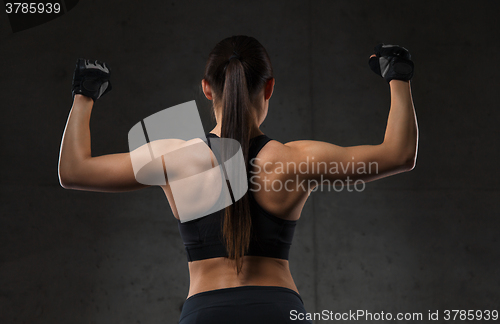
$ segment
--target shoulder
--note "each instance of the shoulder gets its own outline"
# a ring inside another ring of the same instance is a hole
[[[272,139],[270,139],[262,148],[259,152],[256,157],[256,161],[274,161],[278,159],[282,154],[286,153],[287,149],[287,147],[282,143],[276,140]]]
[[[277,174],[287,174],[288,176],[297,174],[298,168],[302,165],[310,163],[313,161],[321,161],[325,159],[324,155],[330,150],[333,145],[326,143],[310,140],[301,140],[284,143],[275,140],[271,140],[261,150],[251,165],[257,167],[259,171],[263,171],[268,174],[276,173]]]
[[[142,175],[150,177],[155,176],[164,177],[164,171],[168,174],[169,181],[185,178],[203,172],[212,168],[213,164],[213,156],[211,150],[203,140],[198,138],[187,141],[178,139],[164,139],[153,141],[142,146],[131,152],[131,157],[133,166],[136,173],[141,169]]]
[[[299,155],[299,151],[294,145],[290,146],[289,143],[283,143],[277,140],[271,139],[260,151],[256,157],[251,162],[252,166],[257,166],[267,173],[271,173],[278,167],[289,162],[295,161],[297,153]]]
[[[269,161],[275,161],[273,162],[282,161],[280,162],[294,161],[301,156],[307,153],[310,149],[311,143],[315,142],[313,141],[303,140],[284,143],[271,139],[262,149],[259,153],[257,157],[262,160]]]

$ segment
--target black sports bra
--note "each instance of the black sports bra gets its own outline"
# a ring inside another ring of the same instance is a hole
[[[248,190],[246,194],[249,198],[252,223],[251,239],[249,249],[245,255],[254,256],[262,256],[288,260],[290,247],[292,242],[295,228],[297,221],[285,220],[272,215],[266,211],[258,204],[250,190]],[[188,261],[194,261],[220,257],[227,257],[228,255],[224,245],[221,230],[224,213],[224,209],[214,213],[191,221],[183,222],[178,221],[178,227],[186,249]],[[250,140],[249,154],[248,156],[249,160],[255,158],[259,152],[271,139],[265,135],[260,135]],[[214,134],[208,133],[207,138],[214,137],[218,137]]]

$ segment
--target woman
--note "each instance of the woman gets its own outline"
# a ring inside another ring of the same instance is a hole
[[[188,253],[190,280],[188,297],[183,307],[180,323],[301,323],[292,314],[305,313],[302,301],[289,269],[288,254],[295,226],[305,202],[315,184],[351,184],[355,181],[370,181],[412,169],[415,165],[418,137],[417,125],[409,84],[413,69],[409,54],[404,48],[390,45],[379,46],[370,60],[370,67],[389,82],[391,93],[391,106],[383,144],[343,147],[319,141],[295,141],[284,144],[266,137],[259,128],[266,117],[275,82],[268,53],[256,39],[245,36],[233,36],[218,43],[209,55],[202,84],[203,91],[207,99],[212,101],[217,124],[207,138],[232,138],[240,143],[245,160],[249,179],[249,190],[244,197],[222,211],[187,222],[179,222],[180,231]],[[74,102],[63,137],[60,154],[59,173],[61,185],[66,188],[100,191],[123,191],[145,188],[135,178],[129,153],[91,157],[89,122],[94,101],[110,89],[109,71],[105,65],[95,62],[100,71],[93,78],[95,85],[84,87],[84,67],[75,71],[74,90]],[[330,167],[319,167],[333,163],[338,166],[359,165],[375,165],[377,169],[360,171],[356,168],[338,167],[334,173]],[[163,188],[172,208],[174,216],[179,218],[168,182]],[[278,186],[269,185],[282,183],[281,190],[275,190]],[[295,168],[301,165],[308,168]]]

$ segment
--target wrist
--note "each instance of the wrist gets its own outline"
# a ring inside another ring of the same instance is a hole
[[[411,81],[407,80],[403,80],[393,79],[389,82],[389,84],[394,83],[403,83],[407,84]]]
[[[76,102],[88,105],[88,104],[93,105],[93,99],[84,95],[80,94],[75,94],[74,96],[74,100],[75,104]]]
[[[404,88],[408,88],[410,83],[410,81],[408,80],[400,80],[394,79],[389,82],[389,85],[391,89]]]

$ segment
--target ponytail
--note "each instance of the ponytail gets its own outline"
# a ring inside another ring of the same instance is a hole
[[[250,134],[254,116],[252,102],[264,87],[267,81],[273,77],[272,66],[265,48],[254,37],[242,36],[234,36],[225,39],[218,43],[210,54],[206,65],[204,78],[210,85],[212,89],[214,107],[222,108],[221,132],[221,138],[230,138],[239,142],[243,153],[246,169],[250,166],[248,161]],[[238,274],[242,271],[243,258],[250,245],[251,230],[252,224],[247,193],[240,199],[235,202],[233,196],[233,204],[225,208],[222,226],[223,237],[229,259],[234,260]],[[231,184],[226,179],[229,189]]]
[[[230,138],[236,140],[240,143],[246,166],[246,170],[248,170],[248,153],[249,147],[251,119],[250,108],[251,105],[243,66],[239,58],[233,56],[226,67],[224,87],[222,95],[222,107],[221,138]],[[236,201],[225,209],[223,227],[223,235],[229,259],[234,259],[236,263],[237,273],[241,272],[243,261],[243,257],[249,246],[251,229],[251,218],[248,201],[248,196],[244,195],[240,200]]]

